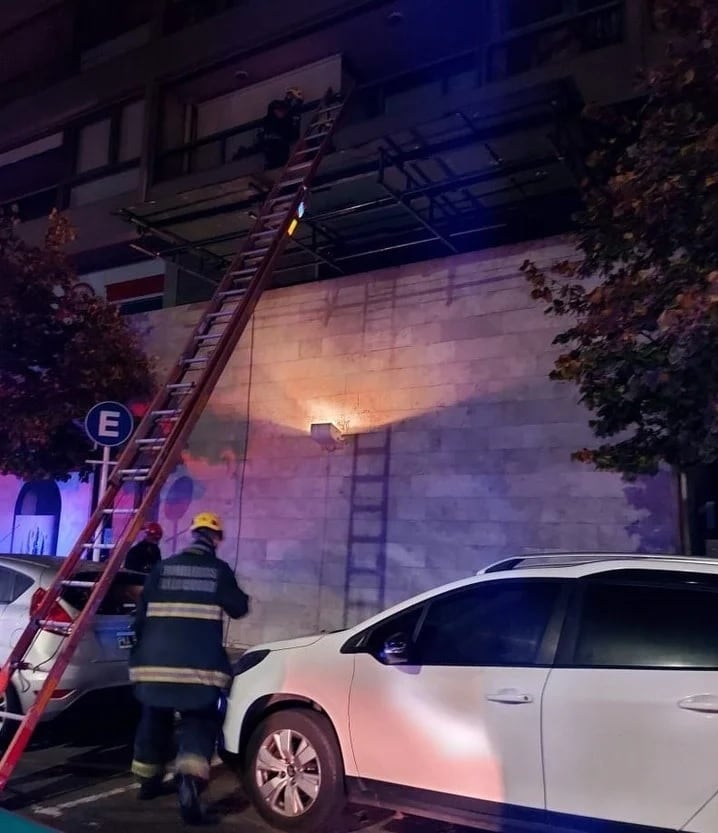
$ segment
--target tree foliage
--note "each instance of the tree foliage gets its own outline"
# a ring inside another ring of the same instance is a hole
[[[65,481],[75,471],[86,477],[89,446],[82,427],[84,415],[94,403],[109,399],[127,401],[150,394],[152,383],[151,368],[134,334],[113,306],[81,287],[64,251],[74,232],[62,215],[52,214],[42,247],[29,245],[18,236],[17,222],[11,214],[0,215],[0,472],[27,479],[49,477]]]
[[[558,264],[547,274],[531,263],[523,264],[535,298],[548,302],[547,314],[570,317],[570,325],[555,341],[564,347],[551,377],[577,383],[582,400],[592,412],[591,427],[601,442],[594,448],[577,451],[574,457],[604,469],[633,474],[655,472],[663,462],[683,469],[718,459],[718,0],[656,0],[656,16],[659,26],[671,34],[666,61],[643,76],[648,94],[644,104],[629,117],[616,111],[586,113],[603,137],[587,162],[589,174],[584,184],[585,210],[579,223],[577,259]]]

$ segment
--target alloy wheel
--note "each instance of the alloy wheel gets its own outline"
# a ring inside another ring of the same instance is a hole
[[[318,755],[314,747],[301,733],[291,729],[281,729],[268,735],[261,744],[255,759],[255,777],[260,796],[273,812],[285,817],[298,817],[307,812],[315,802],[319,794],[321,783],[321,767]]]

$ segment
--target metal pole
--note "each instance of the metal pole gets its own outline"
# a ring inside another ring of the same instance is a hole
[[[100,480],[98,494],[98,502],[106,492],[111,464],[111,450],[109,446],[103,446],[102,461],[100,467]],[[99,545],[103,543],[103,539],[104,524],[100,523],[97,528],[92,555],[93,562],[100,562],[102,550]]]

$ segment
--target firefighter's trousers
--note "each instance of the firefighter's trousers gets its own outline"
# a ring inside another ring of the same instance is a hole
[[[132,773],[142,780],[162,777],[176,753],[176,768],[178,773],[190,775],[205,781],[209,780],[211,762],[214,752],[219,729],[218,711],[215,705],[208,709],[180,711],[178,724],[175,726],[175,710],[168,708],[160,708],[143,705],[141,718],[136,732]]]

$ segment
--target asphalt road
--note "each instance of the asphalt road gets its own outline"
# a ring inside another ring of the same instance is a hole
[[[151,802],[138,802],[136,787],[129,773],[132,737],[136,718],[136,709],[130,696],[115,693],[86,701],[58,720],[40,727],[0,801],[1,807],[66,833],[129,833],[176,833],[179,823],[174,795],[169,794]],[[237,833],[271,833],[247,804],[233,772],[220,765],[215,768],[206,799],[216,809],[219,819],[216,830]],[[350,809],[336,833],[461,833],[460,829],[440,823],[397,816],[373,810]]]

